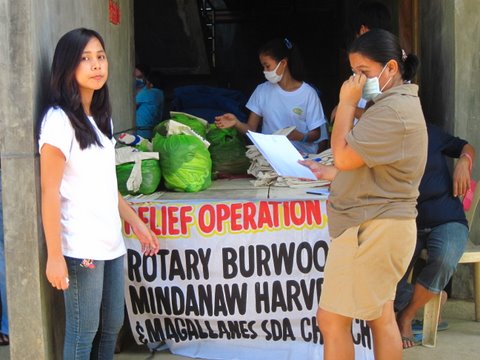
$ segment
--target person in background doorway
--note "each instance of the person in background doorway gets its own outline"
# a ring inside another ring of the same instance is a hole
[[[358,37],[349,48],[349,61],[354,74],[341,86],[336,120],[331,139],[335,167],[326,167],[313,161],[301,161],[320,178],[333,178],[328,205],[328,218],[331,241],[325,269],[324,282],[317,315],[317,320],[324,339],[324,360],[354,359],[354,347],[351,334],[353,318],[367,321],[373,333],[375,360],[399,360],[403,357],[401,337],[396,321],[393,304],[396,285],[406,272],[415,248],[416,238],[416,200],[427,157],[427,131],[419,98],[417,85],[404,83],[414,77],[419,61],[415,55],[405,55],[401,48],[397,37],[385,30],[374,29]],[[367,94],[376,94],[355,127],[353,121],[359,99]]]
[[[412,322],[418,310],[424,306],[427,302],[444,289],[455,271],[457,264],[463,253],[468,237],[468,226],[461,200],[470,186],[471,171],[475,158],[475,149],[464,140],[446,133],[436,125],[428,124],[428,158],[424,174],[419,188],[417,226],[417,240],[415,252],[408,270],[398,285],[395,301],[395,308],[398,312],[397,319],[403,342],[403,348],[409,348],[416,344],[412,329]],[[415,284],[408,284],[408,278],[413,267],[423,249],[427,249],[428,255],[425,265],[415,277]],[[455,165],[452,179],[447,162],[447,157],[458,159]],[[446,293],[443,291],[443,302],[446,302]],[[446,328],[447,324],[440,321],[441,327]]]
[[[162,121],[165,100],[163,91],[154,87],[149,78],[150,74],[150,66],[143,64],[137,64],[134,71],[136,91],[136,95],[135,99],[136,103],[136,134],[146,139],[151,139],[152,135],[152,130],[158,123]]]
[[[107,81],[108,75],[108,62],[103,39],[96,31],[80,28],[71,31],[62,36],[56,46],[51,69],[50,89],[52,98],[50,106],[42,119],[39,140],[41,183],[42,220],[47,247],[46,277],[53,288],[64,291],[66,322],[63,358],[80,360],[95,359],[113,359],[116,337],[123,323],[124,313],[124,256],[126,250],[122,234],[121,218],[130,225],[142,245],[142,250],[146,256],[158,253],[159,245],[157,238],[117,191],[113,126]]]
[[[3,218],[2,186],[1,177],[1,162],[0,164],[0,304],[1,308],[0,321],[0,346],[4,346],[9,345],[9,335],[8,310],[6,287],[6,276],[4,239]]]
[[[357,38],[372,29],[381,29],[392,32],[392,25],[391,27],[392,19],[389,9],[383,3],[376,1],[364,1],[360,3],[352,14],[353,18],[350,22],[351,26],[351,34],[353,39]],[[368,100],[371,100],[363,97],[358,102],[355,114],[355,124],[361,116]],[[330,118],[331,124],[334,124],[337,107],[335,107],[332,112]]]
[[[354,18],[351,22],[352,26],[352,32],[355,34],[355,38],[360,36],[372,29],[383,29],[392,32],[392,18],[389,9],[382,2],[376,1],[363,1],[358,6],[356,10],[353,14]]]
[[[322,150],[326,149],[324,141],[328,143],[328,131],[322,105],[315,89],[304,81],[303,64],[298,47],[287,39],[276,38],[270,41],[262,46],[259,50],[259,61],[263,68],[265,77],[267,81],[257,86],[246,105],[251,112],[246,123],[240,122],[237,117],[230,113],[216,117],[215,124],[220,128],[229,128],[234,127],[242,133],[249,131],[257,131],[260,126],[263,134],[271,134],[283,128],[295,126],[294,130],[287,136],[301,153],[314,154],[319,151],[319,142]]]

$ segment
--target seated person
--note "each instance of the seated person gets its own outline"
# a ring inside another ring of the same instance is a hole
[[[162,90],[155,88],[149,79],[150,71],[149,67],[145,65],[137,64],[134,73],[136,80],[136,127],[137,129],[136,134],[147,139],[151,139],[153,127],[162,121],[164,102],[164,94]]]
[[[460,198],[466,193],[470,183],[470,170],[475,157],[475,149],[464,140],[450,135],[434,125],[427,124],[428,136],[428,158],[424,174],[419,189],[417,225],[417,244],[411,264],[403,279],[398,284],[395,302],[395,309],[398,313],[397,319],[403,343],[403,348],[407,348],[415,345],[412,330],[412,322],[418,309],[422,308],[428,301],[445,288],[456,269],[457,264],[463,253],[468,237],[468,225]],[[410,271],[424,248],[428,250],[428,258],[425,265],[419,273],[413,285],[408,283]],[[453,173],[453,181],[446,160],[447,156],[453,158],[458,158]]]
[[[328,139],[328,135],[325,118],[320,100],[315,90],[303,80],[303,68],[298,48],[287,39],[274,39],[261,47],[259,51],[259,59],[264,71],[267,81],[257,86],[246,105],[251,112],[246,123],[240,122],[236,116],[230,113],[215,117],[215,122],[218,128],[228,128],[233,127],[245,134],[248,130],[256,131],[262,123],[262,133],[269,134],[286,127],[295,126],[294,130],[287,136],[301,153],[315,154],[319,151],[318,142]]]

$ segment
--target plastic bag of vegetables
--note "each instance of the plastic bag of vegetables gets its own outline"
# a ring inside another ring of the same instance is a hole
[[[158,159],[158,153],[150,152],[142,152],[132,147],[123,147],[116,150],[116,169],[118,190],[123,195],[132,194],[130,195],[145,194],[150,194],[156,191],[160,183],[161,175],[160,165]]]
[[[212,164],[210,154],[204,143],[197,137],[183,134],[173,135],[166,137],[156,134],[153,139],[153,150],[159,152],[160,156],[160,165],[166,189],[182,192],[197,192],[208,188],[211,184],[211,170]]]
[[[222,129],[218,128],[212,123],[207,130],[207,139],[210,143],[209,149],[212,160],[212,170],[214,174],[228,174],[235,175],[246,174],[250,164],[250,160],[245,156],[246,150],[245,143],[242,137],[241,138],[235,128]]]
[[[188,126],[196,133],[203,138],[205,139],[208,122],[205,120],[186,113],[178,112],[170,112],[170,119],[160,122],[153,130],[154,135],[157,133],[166,137],[168,129],[165,127],[169,120],[174,120],[178,122]]]

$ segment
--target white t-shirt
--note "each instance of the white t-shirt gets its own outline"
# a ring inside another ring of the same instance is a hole
[[[285,91],[277,84],[273,84],[267,81],[257,86],[246,105],[249,110],[262,117],[262,133],[267,134],[271,134],[280,129],[291,126],[295,126],[298,131],[302,133],[306,133],[322,126],[326,122],[321,102],[315,90],[309,85],[303,82],[301,86],[294,91]],[[300,151],[306,153],[317,153],[318,147],[318,142],[308,143],[304,143],[297,141],[292,141],[292,144]]]
[[[61,204],[62,247],[64,256],[82,259],[109,260],[116,258],[124,254],[126,250],[121,230],[121,223],[118,206],[118,196],[115,165],[115,138],[109,139],[97,128],[93,118],[89,118],[103,146],[93,145],[85,149],[81,150],[70,121],[64,111],[59,108],[51,108],[45,116],[42,122],[39,143],[40,153],[44,144],[49,144],[61,150],[66,160],[63,177],[60,188]]]

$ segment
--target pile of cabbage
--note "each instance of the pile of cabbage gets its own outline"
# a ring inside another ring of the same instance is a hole
[[[163,121],[154,128],[153,146],[153,150],[159,152],[160,156],[160,165],[165,187],[170,190],[182,192],[196,192],[207,189],[211,185],[212,179],[212,162],[207,143],[201,140],[205,137],[207,123],[205,120],[183,113],[177,113],[171,112],[171,119],[179,123],[186,125],[195,132],[198,136],[182,133],[175,134],[169,132],[169,120]]]

